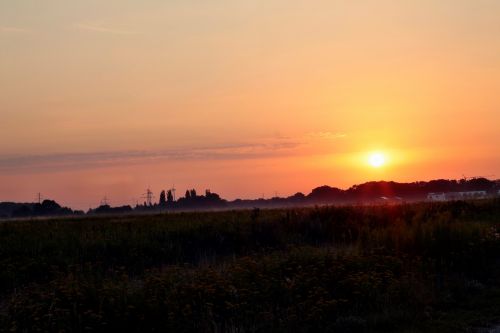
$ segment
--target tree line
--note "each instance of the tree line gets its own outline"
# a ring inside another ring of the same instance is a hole
[[[314,188],[308,195],[298,192],[292,196],[252,199],[238,199],[229,201],[220,197],[220,195],[207,189],[204,194],[198,194],[195,188],[186,190],[183,197],[175,198],[172,189],[160,191],[158,202],[145,202],[141,204],[137,204],[133,207],[129,205],[113,207],[107,204],[103,204],[96,208],[88,210],[87,214],[116,214],[151,211],[186,210],[221,209],[270,208],[324,204],[347,204],[380,203],[380,198],[396,198],[401,201],[421,201],[426,200],[428,194],[432,193],[464,191],[485,191],[490,196],[497,196],[500,192],[500,180],[495,181],[484,178],[474,178],[470,179],[451,180],[443,179],[405,183],[389,181],[376,181],[355,185],[345,190],[325,185]],[[45,200],[40,203],[16,203],[8,202],[0,203],[0,218],[43,216],[80,215],[85,214],[85,212],[61,206],[52,200]]]

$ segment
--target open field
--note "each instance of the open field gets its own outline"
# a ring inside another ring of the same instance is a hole
[[[482,201],[409,204],[386,206],[321,207],[284,210],[256,210],[112,217],[81,218],[0,222],[0,331],[26,332],[157,331],[188,332],[318,332],[462,332],[500,320],[500,199]]]

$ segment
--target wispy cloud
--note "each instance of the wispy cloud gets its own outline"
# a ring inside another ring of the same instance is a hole
[[[31,31],[31,30],[23,28],[10,26],[0,26],[0,32],[5,33],[30,33]]]
[[[83,23],[79,23],[75,24],[75,28],[82,30],[112,34],[121,35],[130,35],[137,34],[137,32],[132,30],[114,27],[99,23],[93,22],[81,22]]]
[[[181,148],[150,151],[123,151],[76,153],[65,153],[55,154],[0,157],[0,171],[7,172],[22,172],[28,170],[51,171],[78,169],[84,168],[145,163],[159,161],[219,160],[226,160],[249,159],[272,157],[287,155],[291,154],[295,148],[299,146],[300,142],[282,141],[277,142],[255,143],[240,143],[223,145]]]
[[[323,139],[327,140],[340,139],[347,137],[347,134],[339,132],[321,131],[317,132],[311,132],[306,135],[310,138],[316,138]]]
[[[128,165],[166,161],[231,160],[255,159],[293,156],[311,153],[311,148],[315,148],[319,141],[329,141],[346,137],[346,133],[338,133],[325,131],[307,133],[296,137],[289,137],[283,136],[257,139],[252,142],[238,142],[221,145],[192,146],[188,147],[153,150],[109,151],[100,151],[85,153],[66,153],[35,155],[0,156],[0,172],[24,172],[28,170],[49,171],[72,170],[86,168]]]

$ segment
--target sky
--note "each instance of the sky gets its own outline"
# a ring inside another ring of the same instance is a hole
[[[174,185],[181,194],[188,188],[209,189],[227,199],[284,196],[326,184],[343,188],[370,180],[414,181],[441,178],[452,179],[477,176],[500,177],[500,0],[267,0],[263,1],[225,0],[84,0],[0,0],[0,201],[34,202],[37,193],[72,207],[84,209],[97,206],[105,195],[113,205],[135,204],[149,186],[155,194]],[[387,163],[375,169],[367,162],[372,151],[382,153]]]

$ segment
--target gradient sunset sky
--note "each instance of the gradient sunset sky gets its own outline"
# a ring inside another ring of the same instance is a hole
[[[109,0],[0,0],[0,201],[34,201],[37,192],[75,208],[96,207],[105,194],[113,205],[134,204],[149,185],[156,195],[174,184],[180,194],[190,187],[202,191],[208,188],[226,198],[251,198],[289,195],[325,184],[343,188],[370,180],[412,181],[469,176],[500,177],[500,1],[496,0],[320,0],[211,1]],[[378,169],[366,163],[370,152],[383,152],[388,163]]]

